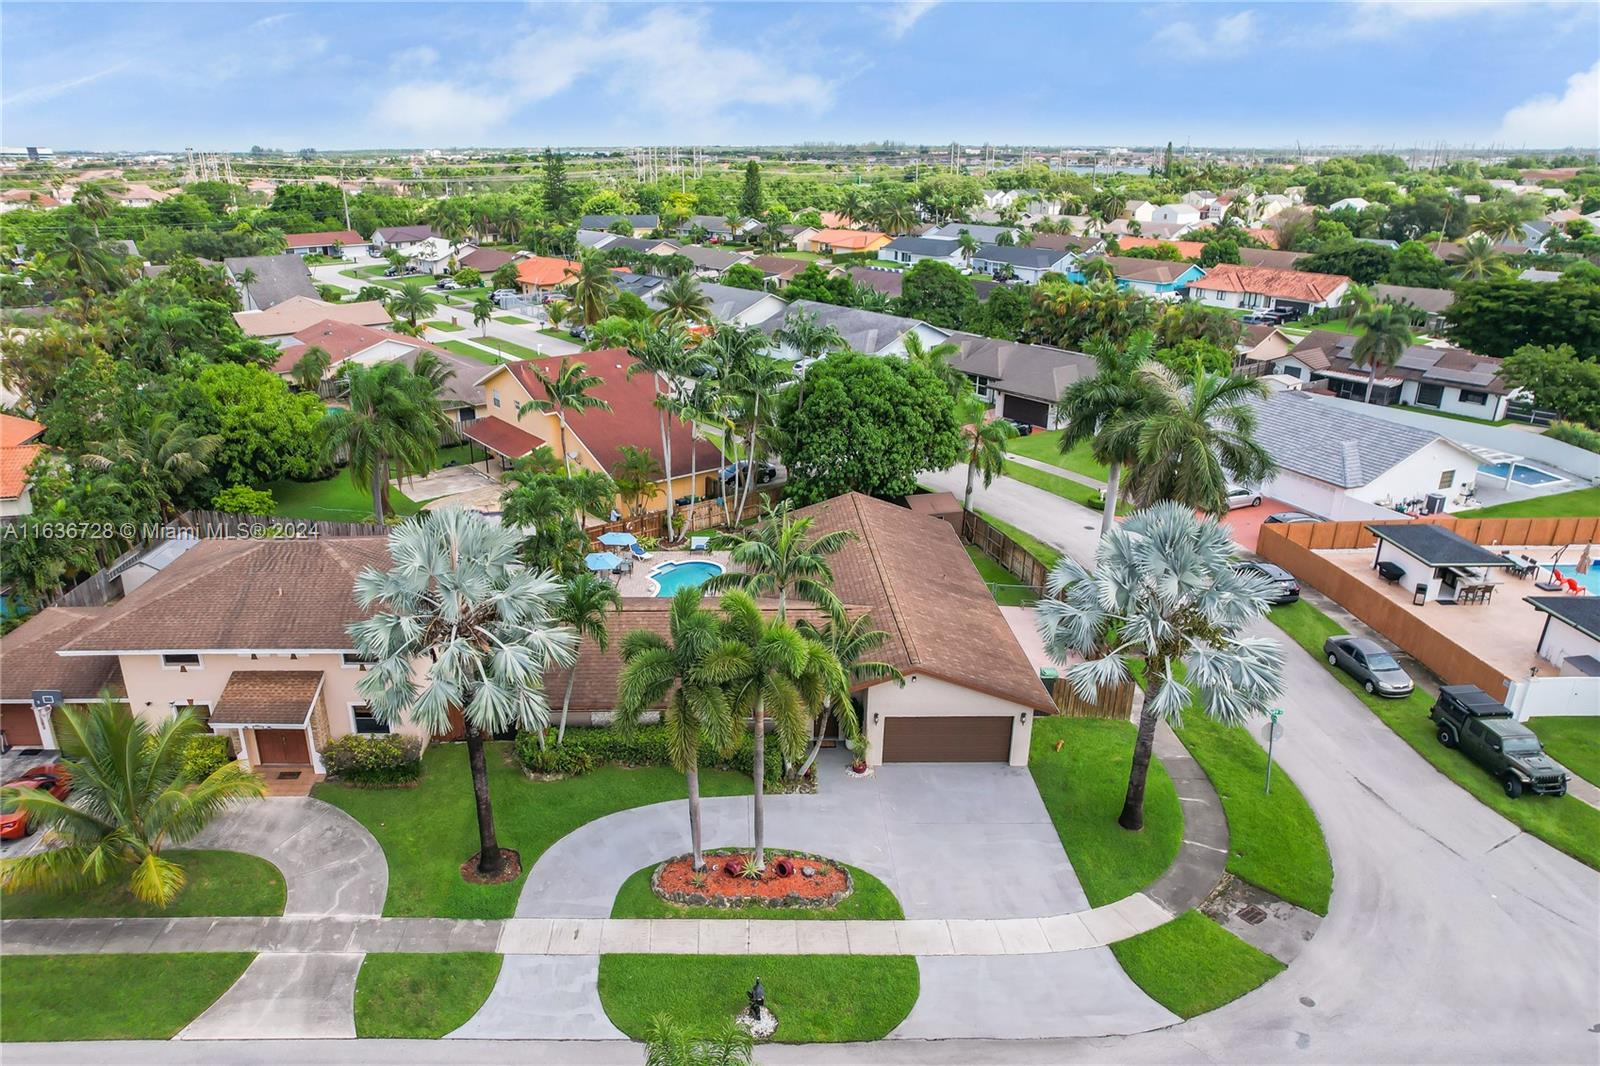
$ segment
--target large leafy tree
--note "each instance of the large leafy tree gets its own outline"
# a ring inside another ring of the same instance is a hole
[[[343,373],[348,390],[344,406],[329,407],[319,428],[325,459],[330,462],[346,461],[354,483],[371,489],[375,521],[381,523],[392,511],[388,498],[391,473],[431,469],[438,454],[442,416],[437,396],[431,384],[402,363],[394,362],[368,366],[352,365]]]
[[[895,305],[898,313],[904,316],[923,320],[935,326],[946,329],[957,329],[977,305],[976,292],[970,280],[949,264],[930,259],[918,262],[905,272],[900,296]]]
[[[388,545],[393,566],[386,571],[367,567],[355,580],[355,597],[369,617],[348,627],[358,651],[373,662],[356,687],[379,720],[392,725],[408,721],[432,735],[450,731],[452,710],[458,710],[463,720],[479,830],[478,873],[487,879],[502,876],[505,861],[496,834],[485,760],[484,737],[513,729],[544,730],[549,717],[542,679],[551,664],[574,665],[576,634],[558,620],[563,588],[552,574],[521,565],[517,534],[473,511],[445,507],[402,525],[390,534]]]
[[[108,699],[85,710],[65,708],[62,715],[75,746],[61,761],[71,777],[73,795],[65,802],[40,789],[2,789],[0,795],[49,831],[48,848],[0,863],[0,883],[8,892],[40,888],[72,892],[126,878],[130,893],[139,901],[165,907],[180,893],[186,881],[182,867],[162,855],[163,850],[194,838],[215,816],[244,801],[265,794],[265,784],[239,762],[228,762],[199,782],[185,779],[181,761],[189,739],[205,731],[191,710],[184,710],[158,727]]]
[[[562,458],[567,474],[571,474],[571,457],[568,446],[568,411],[611,410],[609,402],[591,393],[604,383],[604,378],[598,375],[589,374],[585,364],[563,358],[553,374],[542,366],[532,366],[532,372],[544,395],[534,397],[519,407],[518,414],[520,418],[532,411],[554,413],[557,419]]]
[[[1142,830],[1144,793],[1157,722],[1178,723],[1189,708],[1216,721],[1233,726],[1267,710],[1282,690],[1282,656],[1277,642],[1244,635],[1246,628],[1266,614],[1268,590],[1264,579],[1235,569],[1236,549],[1225,527],[1180,503],[1162,503],[1133,514],[1099,541],[1093,572],[1066,555],[1051,569],[1047,582],[1048,597],[1036,605],[1037,623],[1049,655],[1065,667],[1065,678],[1083,700],[1094,701],[1102,690],[1134,680],[1136,669],[1147,693],[1141,710],[1124,805],[1118,821],[1127,830]]]
[[[749,160],[745,165],[744,180],[738,208],[740,215],[744,218],[758,218],[762,215],[763,201],[760,164],[755,160]]]
[[[276,374],[256,366],[219,364],[206,367],[196,377],[192,389],[179,389],[180,398],[198,394],[199,400],[193,404],[196,425],[216,434],[219,442],[209,463],[212,473],[225,484],[261,485],[284,478],[309,481],[326,469],[316,449],[317,428],[324,415],[324,405],[315,392],[294,393]]]
[[[1502,372],[1507,382],[1515,387],[1529,390],[1537,406],[1558,412],[1564,418],[1600,431],[1600,362],[1579,358],[1570,346],[1546,347],[1525,345],[1504,361]]]
[[[576,638],[574,654],[580,654],[583,640],[588,639],[603,653],[609,646],[607,613],[621,610],[621,598],[616,586],[610,581],[595,574],[585,572],[575,575],[567,584],[565,594],[555,617],[561,623],[571,628]],[[563,698],[556,739],[557,747],[563,743],[577,670],[569,670]]]
[[[1527,344],[1546,346],[1569,345],[1586,358],[1595,358],[1600,351],[1600,286],[1584,278],[1564,276],[1555,282],[1543,283],[1520,280],[1513,276],[1460,283],[1456,299],[1445,312],[1452,341],[1478,354],[1504,358]]]
[[[1139,376],[1139,370],[1153,359],[1153,335],[1143,330],[1122,344],[1101,336],[1087,349],[1096,361],[1097,373],[1066,386],[1057,404],[1058,415],[1064,422],[1058,444],[1063,456],[1087,442],[1096,460],[1107,467],[1108,481],[1101,530],[1102,537],[1112,528],[1118,504],[1122,471],[1138,460],[1137,440],[1127,434],[1112,433],[1112,427],[1136,421],[1148,403],[1148,388]]]

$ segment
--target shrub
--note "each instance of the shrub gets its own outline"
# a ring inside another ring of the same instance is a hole
[[[234,759],[231,744],[227,735],[202,734],[190,737],[180,759],[181,772],[186,779],[192,782],[200,782]]]
[[[322,751],[324,765],[328,776],[352,785],[365,787],[402,785],[415,781],[421,774],[421,742],[417,737],[401,734],[348,734],[330,742]]]
[[[1600,453],[1600,432],[1574,422],[1555,421],[1544,431],[1544,435],[1556,440],[1596,453]]]
[[[539,750],[537,733],[524,731],[517,736],[515,751],[520,762],[529,772],[580,775],[604,764],[619,764],[639,766],[671,766],[666,729],[659,725],[647,725],[634,730],[631,736],[624,736],[619,730],[601,727],[569,728],[562,748],[556,748],[554,730],[547,730],[545,750]],[[753,743],[745,736],[731,754],[725,755],[703,750],[701,767],[728,770],[748,775],[753,772]],[[775,744],[769,743],[765,755],[765,778],[770,785],[781,780],[782,765]]]
[[[261,516],[272,515],[276,508],[275,499],[270,491],[256,489],[242,485],[234,485],[220,491],[213,500],[213,505],[217,511],[232,514]]]

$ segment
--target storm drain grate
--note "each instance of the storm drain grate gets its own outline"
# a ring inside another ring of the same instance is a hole
[[[1237,917],[1248,924],[1259,925],[1268,918],[1268,913],[1258,905],[1252,904],[1240,909],[1237,913]]]

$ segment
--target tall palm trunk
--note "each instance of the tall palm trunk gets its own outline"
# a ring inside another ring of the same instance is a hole
[[[1377,367],[1375,358],[1369,356],[1369,373],[1364,400],[1365,403],[1371,403],[1375,382]]]
[[[577,670],[575,661],[573,666],[568,668],[568,675],[563,699],[556,743],[558,748],[562,745],[567,724],[569,708]],[[575,649],[575,653],[581,650],[581,638]]]
[[[379,460],[374,465],[371,475],[370,482],[376,524],[384,524],[387,492],[387,461]]]
[[[698,763],[696,755],[686,771],[686,775],[691,842],[692,867],[696,872],[704,869],[704,862],[702,844],[702,821]]]
[[[469,721],[466,725],[466,741],[473,784],[480,839],[480,849],[477,868],[480,875],[490,877],[498,875],[504,869],[495,829],[486,768],[483,738],[476,726]]]
[[[1100,532],[1102,538],[1111,530],[1114,523],[1118,502],[1121,462],[1114,461],[1108,464],[1108,478],[1105,496],[1105,503]]]
[[[695,422],[692,417],[688,422],[690,429],[689,443],[691,456],[691,466],[690,489],[688,496],[690,502],[686,510],[685,523],[678,538],[680,542],[688,537],[698,494],[697,490],[698,474],[696,437],[694,428]]]
[[[1131,763],[1128,788],[1118,822],[1123,828],[1133,831],[1143,830],[1144,824],[1144,799],[1149,766],[1152,755],[1154,734],[1157,723],[1157,716],[1149,701],[1150,692],[1164,682],[1168,675],[1170,659],[1159,657],[1147,664],[1145,701],[1142,707]]]
[[[810,749],[798,770],[798,778],[804,778],[809,773],[819,755],[826,736],[826,732],[831,716],[831,698],[824,704],[823,713],[817,718],[816,732]]]
[[[751,426],[746,451],[746,456],[744,485],[738,500],[738,508],[734,516],[735,523],[742,518],[751,488],[756,478],[756,464],[757,458],[755,452],[760,413],[760,396],[758,392],[753,401]]]
[[[567,429],[564,417],[564,411],[558,407],[557,411],[558,425],[558,431],[565,473],[568,478],[572,475],[567,443]]]
[[[978,452],[975,446],[969,458],[965,494],[963,502],[963,509],[970,512],[978,459]]]
[[[758,698],[753,717],[753,797],[754,849],[753,864],[759,870],[764,870],[765,865],[764,846],[764,777],[765,761],[764,696]]]
[[[661,398],[661,375],[658,371],[655,375],[658,406],[658,418],[662,449],[663,469],[665,477],[666,495],[665,509],[667,534],[668,540],[672,538],[674,506],[671,448],[669,429],[670,416],[666,409],[659,406]]]

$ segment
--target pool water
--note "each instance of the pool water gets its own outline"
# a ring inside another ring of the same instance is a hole
[[[1589,595],[1600,595],[1600,561],[1590,567],[1588,573],[1578,573],[1572,565],[1561,565],[1556,568],[1563,579],[1570,578],[1577,581],[1580,587],[1585,588]]]
[[[710,561],[692,560],[683,562],[667,562],[656,568],[650,575],[657,587],[656,597],[661,598],[670,598],[682,587],[698,587],[711,578],[723,572],[722,565]]]
[[[1559,476],[1526,464],[1518,463],[1513,466],[1510,479],[1515,483],[1531,486],[1545,485],[1566,480]],[[1504,462],[1480,465],[1478,472],[1504,481],[1508,471],[1508,464]]]

